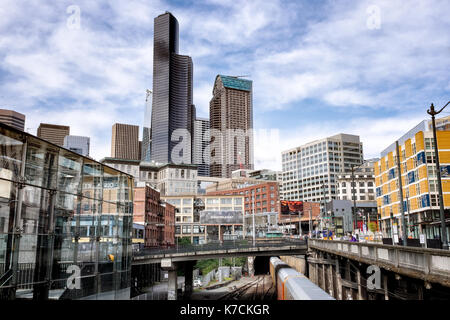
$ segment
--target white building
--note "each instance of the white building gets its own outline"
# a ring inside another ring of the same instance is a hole
[[[337,199],[338,195],[336,185],[338,172],[351,172],[351,165],[360,165],[363,161],[363,147],[358,135],[339,134],[337,135],[314,141],[303,145],[299,147],[288,150],[282,152],[282,186],[280,192],[281,200],[298,200],[316,202],[322,202],[325,198],[328,200]]]
[[[341,173],[337,175],[337,183],[338,199],[341,200],[370,201],[376,201],[375,192],[375,186],[374,163],[380,159],[371,159],[364,161],[363,165],[354,168],[354,173],[352,178],[352,172]],[[354,189],[355,191],[356,199],[353,199],[352,195],[353,185],[353,181],[355,185]]]
[[[66,137],[65,135],[63,147],[84,156],[89,156],[90,143],[90,139],[89,137],[81,136],[67,135]]]

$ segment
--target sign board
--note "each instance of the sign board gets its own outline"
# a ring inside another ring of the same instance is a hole
[[[172,265],[171,259],[169,258],[164,258],[166,259],[161,259],[161,267],[165,267],[170,268]]]
[[[397,234],[394,234],[394,243],[399,243],[399,238]]]
[[[215,211],[205,210],[200,212],[200,224],[243,224],[243,215],[242,211],[227,211],[223,210]]]
[[[425,242],[425,234],[420,234],[420,242],[421,244],[425,244],[426,240]]]
[[[298,212],[303,212],[303,202],[301,201],[287,201],[282,200],[280,203],[281,214],[284,215],[288,215],[293,214],[297,215],[300,213]]]

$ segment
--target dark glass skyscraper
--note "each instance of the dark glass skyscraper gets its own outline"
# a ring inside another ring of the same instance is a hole
[[[183,163],[192,163],[193,107],[193,66],[191,57],[178,54],[178,21],[171,13],[167,12],[154,19],[154,48],[153,71],[153,94],[151,136],[151,160],[163,163],[179,162],[181,155]],[[182,140],[171,141],[173,132],[178,129],[184,129],[189,135],[182,152],[177,153],[177,159],[172,159],[172,149]]]

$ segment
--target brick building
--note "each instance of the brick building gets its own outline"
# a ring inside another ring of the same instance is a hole
[[[245,214],[252,214],[254,208],[256,213],[269,212],[279,212],[279,203],[278,183],[274,181],[270,182],[260,183],[239,189],[219,191],[208,192],[207,195],[244,195],[244,202]]]
[[[165,202],[160,199],[160,193],[156,190],[148,186],[143,187],[138,187],[134,188],[134,205],[133,222],[144,224],[145,228],[145,232],[144,241],[145,247],[164,247],[174,245],[175,241],[175,229],[174,225],[175,219],[175,207]]]

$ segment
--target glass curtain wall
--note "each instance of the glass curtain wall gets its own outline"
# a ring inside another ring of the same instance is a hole
[[[0,124],[0,299],[129,299],[132,250],[131,242],[133,198],[132,177],[77,154],[61,148],[30,135]]]

